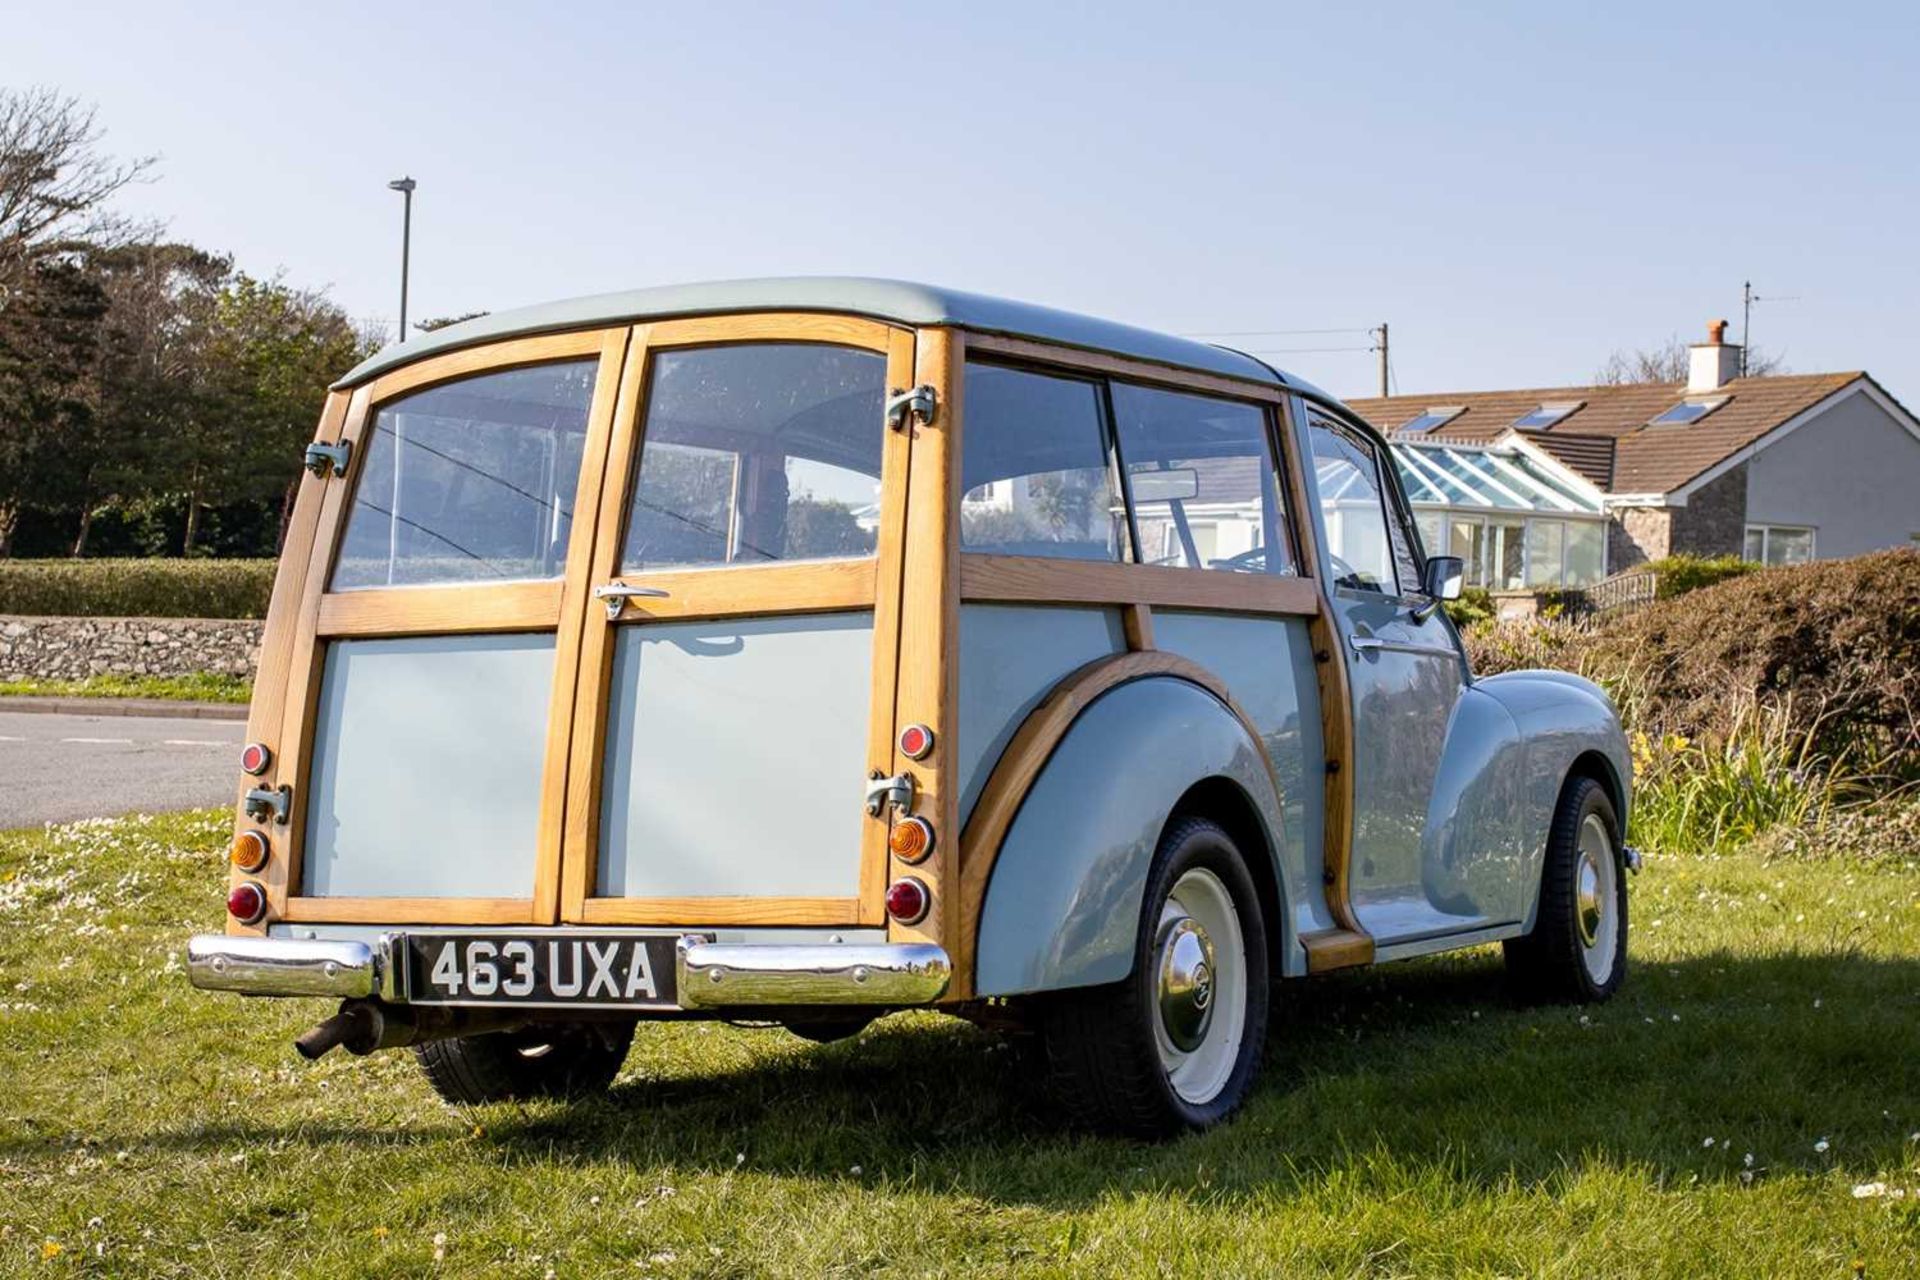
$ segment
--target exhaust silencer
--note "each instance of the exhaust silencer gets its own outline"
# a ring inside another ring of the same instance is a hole
[[[370,998],[344,999],[337,1013],[295,1038],[295,1049],[305,1058],[315,1061],[338,1044],[359,1057],[376,1051],[461,1036],[518,1029],[527,1020],[521,1016],[461,1008],[391,1006]]]

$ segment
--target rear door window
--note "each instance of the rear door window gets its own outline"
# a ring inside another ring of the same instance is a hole
[[[1120,456],[1126,468],[1144,562],[1180,567],[1272,574],[1293,574],[1296,570],[1270,442],[1267,412],[1255,404],[1115,381],[1111,389]]]
[[[756,343],[658,352],[651,361],[642,449],[620,564],[626,570],[859,557],[873,554],[877,539],[886,357],[871,351],[814,343]]]
[[[439,385],[383,403],[375,413],[331,585],[335,591],[395,586],[552,579],[563,572],[596,368],[593,359],[492,372]]]
[[[961,547],[970,552],[1108,561],[1127,559],[1126,513],[1114,487],[1101,387],[1098,382],[970,361],[967,367],[962,469]]]

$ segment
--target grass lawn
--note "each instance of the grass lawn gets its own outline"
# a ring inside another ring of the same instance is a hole
[[[288,1039],[329,1007],[193,993],[178,968],[184,935],[219,921],[225,814],[199,813],[0,834],[0,1274],[201,1276],[422,1274],[734,1276],[947,1274],[1605,1276],[1910,1276],[1920,1272],[1920,850],[1867,862],[1656,858],[1634,884],[1634,969],[1622,996],[1600,1009],[1516,1008],[1504,997],[1494,950],[1285,987],[1262,1089],[1235,1122],[1199,1137],[1150,1147],[1067,1130],[1026,1083],[1020,1055],[966,1026],[927,1015],[895,1016],[850,1043],[818,1048],[783,1032],[685,1024],[645,1027],[609,1101],[452,1111],[435,1100],[405,1053],[303,1064]]]
[[[251,681],[243,677],[205,673],[176,676],[131,675],[109,673],[78,679],[21,678],[0,680],[0,696],[81,697],[118,699],[133,698],[216,702],[246,704],[251,698]]]

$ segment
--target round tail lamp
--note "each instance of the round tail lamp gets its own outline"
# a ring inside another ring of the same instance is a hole
[[[889,915],[899,923],[907,925],[917,924],[927,916],[931,903],[930,894],[925,884],[916,877],[908,876],[895,881],[887,890],[885,904]]]
[[[266,838],[258,831],[248,830],[240,833],[233,842],[230,851],[230,860],[233,866],[243,872],[250,873],[259,871],[267,862],[270,850]]]
[[[917,761],[925,758],[933,749],[935,740],[933,732],[927,725],[916,723],[907,726],[900,731],[898,742],[900,751],[910,759]]]
[[[245,744],[242,751],[241,765],[243,772],[251,776],[259,776],[264,774],[272,763],[272,752],[265,744],[257,742]]]
[[[264,889],[256,882],[244,881],[232,889],[227,900],[228,911],[239,923],[250,925],[258,922],[266,915],[268,903]]]
[[[933,827],[924,817],[910,816],[898,821],[889,834],[888,845],[894,856],[909,864],[919,864],[933,851],[935,837]]]

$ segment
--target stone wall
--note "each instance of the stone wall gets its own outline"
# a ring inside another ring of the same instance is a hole
[[[1632,507],[1613,509],[1608,525],[1608,574],[1617,573],[1666,556],[1671,552],[1673,509],[1664,507]]]
[[[1689,495],[1686,506],[1673,509],[1672,553],[1709,557],[1743,554],[1746,517],[1747,464],[1743,462]]]
[[[0,615],[0,678],[75,679],[105,673],[167,676],[209,673],[251,677],[255,668],[263,625],[261,621],[158,618],[63,617]]]

